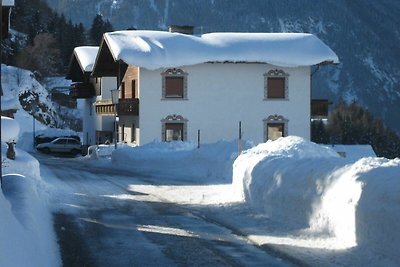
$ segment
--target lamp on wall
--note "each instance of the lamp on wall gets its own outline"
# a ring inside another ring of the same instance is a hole
[[[114,106],[114,139],[115,149],[117,149],[117,105],[119,101],[119,91],[118,89],[115,89],[111,90],[111,97],[112,103]]]

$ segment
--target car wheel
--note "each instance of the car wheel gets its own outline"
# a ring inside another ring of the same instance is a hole
[[[47,154],[51,152],[49,148],[45,147],[44,149],[43,147],[43,152]]]

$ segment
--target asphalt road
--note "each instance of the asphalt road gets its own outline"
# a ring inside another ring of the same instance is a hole
[[[61,251],[63,266],[294,266],[290,262],[270,253],[264,248],[256,246],[232,229],[208,218],[193,207],[171,203],[159,196],[132,191],[128,186],[132,184],[157,184],[157,178],[108,168],[94,167],[78,158],[71,158],[40,154],[33,154],[41,163],[41,172],[44,180],[55,188],[57,193],[53,193],[52,202],[54,209],[54,225]]]

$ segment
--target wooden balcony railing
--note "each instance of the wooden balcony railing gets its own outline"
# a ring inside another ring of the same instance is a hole
[[[95,102],[95,106],[96,114],[99,115],[110,116],[115,114],[115,105],[113,104],[112,103],[111,99],[106,99],[108,100],[98,100]]]
[[[138,116],[139,114],[139,99],[119,99],[119,104],[118,102],[117,110],[118,116]]]
[[[138,116],[139,114],[139,99],[119,99],[119,103],[117,105],[117,115],[120,116]],[[100,100],[96,101],[95,105],[96,109],[96,114],[101,115],[107,116],[114,115],[115,110],[115,106],[110,99],[106,99],[108,100]]]
[[[311,118],[319,119],[323,118],[327,118],[328,115],[329,101],[325,99],[319,99],[315,100],[312,100],[311,103]]]
[[[89,83],[76,83],[72,85],[71,96],[74,98],[89,98],[95,96],[95,90],[93,84]]]

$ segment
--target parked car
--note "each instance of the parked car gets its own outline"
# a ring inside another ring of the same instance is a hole
[[[82,153],[82,147],[81,143],[77,140],[73,138],[63,137],[59,137],[50,142],[44,143],[39,144],[36,146],[37,150],[41,151],[45,153],[57,152],[58,153],[70,153],[75,155],[79,153]]]

